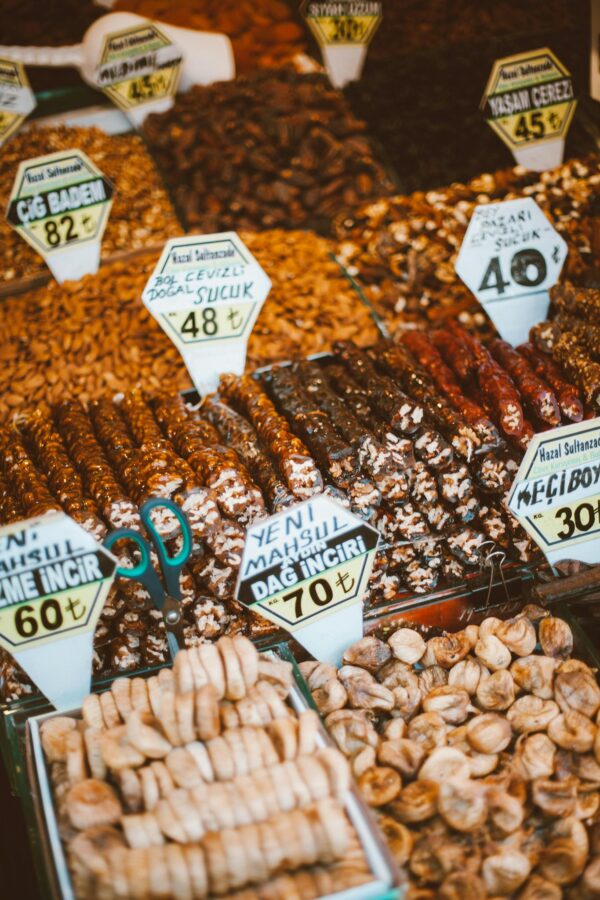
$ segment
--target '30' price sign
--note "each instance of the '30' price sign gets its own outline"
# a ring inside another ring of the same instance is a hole
[[[478,299],[504,338],[513,343],[526,339],[529,327],[544,318],[548,307],[548,289],[557,281],[567,253],[567,245],[532,198],[521,199],[483,205],[475,208],[464,238],[456,264],[456,272]]]

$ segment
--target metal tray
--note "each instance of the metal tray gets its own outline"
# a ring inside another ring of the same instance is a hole
[[[26,727],[26,771],[28,794],[31,800],[24,805],[28,822],[38,874],[42,884],[43,896],[57,900],[76,900],[59,832],[48,770],[41,745],[40,724],[58,714],[55,710],[29,717]],[[345,809],[358,835],[373,873],[373,880],[365,885],[332,894],[322,900],[399,900],[403,895],[399,892],[403,879],[376,825],[374,818],[354,785],[344,797]],[[295,682],[289,697],[290,704],[298,713],[312,706],[309,692],[287,647],[283,645],[277,648],[278,654],[293,664]],[[322,726],[317,739],[320,746],[333,746],[332,741]],[[78,715],[78,710],[72,710],[62,715]]]

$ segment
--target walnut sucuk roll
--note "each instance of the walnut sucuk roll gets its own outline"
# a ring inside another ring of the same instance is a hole
[[[69,457],[61,437],[55,428],[50,418],[39,409],[19,420],[18,427],[38,467],[45,477],[51,490],[58,499],[66,512],[97,540],[102,540],[107,531],[106,526],[100,517],[96,503],[89,497],[85,495],[81,479]]]
[[[219,401],[216,397],[211,396],[205,399],[202,409],[204,415],[217,430],[221,439],[235,451],[260,488],[266,500],[269,511],[275,513],[295,503],[295,498],[279,475],[273,463],[262,448],[258,435],[253,427],[247,420],[228,405]]]
[[[487,537],[504,550],[509,550],[511,543],[511,536],[509,527],[507,523],[507,517],[503,512],[499,505],[481,506],[478,517],[481,526]]]
[[[62,402],[56,408],[55,413],[56,421],[70,455],[79,471],[85,488],[93,498],[106,521],[115,529],[123,527],[141,528],[141,522],[137,508],[116,479],[112,469],[94,433],[93,426],[82,404],[76,400]]]
[[[550,290],[551,301],[559,311],[584,319],[588,319],[593,323],[599,321],[600,311],[600,290],[592,288],[582,288],[569,284],[556,284]]]
[[[455,515],[446,508],[442,503],[435,502],[433,503],[421,503],[419,509],[430,527],[434,532],[445,534],[455,525],[456,520]],[[464,507],[465,503],[460,505]]]
[[[596,362],[585,350],[575,334],[568,332],[563,332],[557,342],[553,350],[553,358],[562,366],[568,377],[575,381],[582,393],[585,403],[593,409],[597,411],[600,404],[600,363]]]
[[[511,484],[515,473],[509,463],[508,458],[501,457],[492,452],[490,452],[480,459],[474,469],[476,482],[479,488],[483,491],[491,494],[502,495],[507,491]]]
[[[480,564],[481,560],[481,546],[486,539],[486,535],[468,526],[464,526],[447,536],[447,545],[451,553],[457,557],[461,562],[468,566],[475,566]]]
[[[10,486],[15,498],[25,517],[32,517],[41,516],[53,511],[62,511],[61,505],[48,489],[44,477],[35,466],[20,437],[16,432],[4,428],[0,433],[0,456],[3,473],[6,481]]]
[[[221,512],[244,525],[265,514],[264,500],[260,491],[234,451],[221,445],[218,434],[212,425],[201,418],[193,416],[187,408],[182,397],[178,395],[163,395],[154,399],[153,406],[156,417],[164,433],[173,444],[176,450],[196,474],[201,484],[213,489]]]
[[[336,342],[334,348],[336,357],[342,360],[353,375],[366,390],[369,402],[377,414],[394,429],[399,430],[401,434],[413,434],[423,423],[425,413],[422,405],[414,401],[398,388],[391,378],[378,374],[368,355],[351,342]]]
[[[447,365],[438,349],[432,341],[430,336],[420,331],[407,331],[402,336],[402,340],[431,378],[439,391],[446,397],[459,416],[471,425],[481,444],[475,452],[482,452],[499,447],[502,442],[497,428],[486,415],[484,410],[464,393],[451,368]]]
[[[270,399],[258,383],[251,376],[246,375],[239,377],[225,375],[221,380],[221,391],[227,400],[250,419],[262,442],[276,461],[280,472],[294,496],[299,500],[308,499],[323,489],[323,479],[314,459],[302,441],[293,433],[284,417],[279,414]]]
[[[553,321],[549,321],[536,324],[530,329],[529,336],[530,341],[539,352],[551,354],[561,334],[561,330],[557,323]]]
[[[432,429],[424,428],[415,436],[414,445],[415,454],[419,460],[436,470],[442,470],[452,463],[454,456],[452,448],[445,440],[440,433]]]
[[[433,425],[449,439],[454,450],[463,458],[469,462],[481,443],[474,429],[459,418],[444,396],[439,393],[433,381],[406,347],[387,342],[376,346],[370,353],[373,360],[384,367],[389,374],[398,380],[409,394],[423,404],[426,414]]]
[[[285,415],[308,448],[322,470],[324,470],[335,485],[343,489],[348,489],[360,471],[356,450],[337,433],[329,417],[315,405],[314,398],[309,395],[297,375],[288,367],[275,367],[261,375],[261,381],[269,393],[279,411]]]
[[[583,349],[597,362],[600,358],[600,329],[599,318],[595,320],[581,319],[561,313],[559,313],[555,321],[562,332],[569,332],[573,334],[581,344]]]
[[[557,398],[561,414],[566,421],[577,422],[583,420],[584,410],[579,394],[579,390],[575,385],[570,383],[562,376],[561,372],[550,356],[537,350],[533,343],[529,342],[518,346],[519,352],[524,355],[535,372],[551,386]],[[600,347],[600,328],[596,345]]]
[[[550,386],[538,376],[529,364],[528,360],[523,356],[508,343],[499,339],[492,339],[488,345],[495,359],[508,373],[515,383],[523,400],[531,412],[542,422],[552,426],[558,426],[561,420],[558,402]]]
[[[313,362],[306,361],[295,365],[295,369],[300,376],[307,391],[328,415],[337,430],[356,450],[360,467],[364,474],[371,478],[384,497],[391,500],[404,499],[406,475],[398,472],[396,462],[390,449],[353,412],[351,408],[334,391],[328,381],[326,369]]]

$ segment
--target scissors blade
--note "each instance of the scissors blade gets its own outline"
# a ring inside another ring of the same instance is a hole
[[[180,649],[185,647],[184,635],[181,620],[181,606],[177,599],[167,595],[162,609],[165,625],[167,632],[167,639],[171,656],[174,659]]]

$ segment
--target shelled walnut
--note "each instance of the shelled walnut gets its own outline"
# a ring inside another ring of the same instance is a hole
[[[593,897],[597,878],[592,840],[600,809],[600,731],[597,723],[600,695],[595,671],[571,655],[574,637],[567,622],[538,608],[526,607],[521,613],[506,621],[491,616],[456,633],[435,636],[426,641],[416,629],[402,625],[397,630],[381,629],[345,650],[344,661],[351,662],[336,673],[327,666],[326,681],[329,695],[341,694],[342,682],[367,683],[369,691],[346,695],[345,705],[324,718],[326,726],[351,763],[366,799],[375,810],[397,861],[409,870],[411,898],[517,897],[522,898]],[[369,701],[376,686],[389,685],[393,666],[404,689],[393,688],[394,706],[390,711]],[[374,762],[367,768],[355,765],[368,743]],[[316,664],[300,663],[311,688]],[[446,673],[447,683],[425,676],[434,670]],[[416,685],[408,707],[406,684]],[[353,723],[362,722],[361,739]]]

